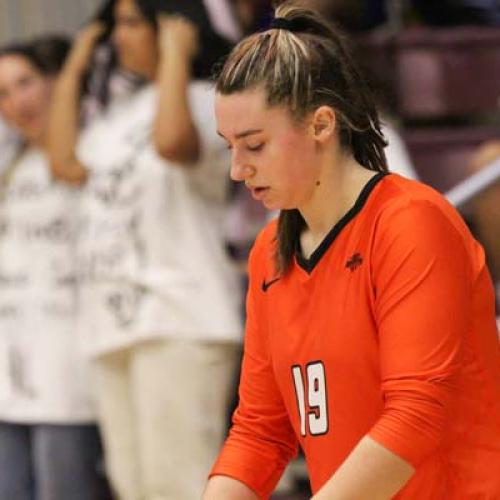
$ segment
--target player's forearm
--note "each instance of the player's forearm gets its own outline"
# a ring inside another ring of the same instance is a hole
[[[153,135],[156,148],[159,154],[168,160],[180,164],[187,165],[196,161],[199,156],[199,143],[197,130],[193,122],[188,97],[188,89],[191,76],[190,67],[190,61],[186,61],[176,54],[171,52],[163,58],[160,64],[158,77],[159,99],[157,114],[155,119]]]
[[[313,498],[313,500],[364,500],[368,498],[372,500],[387,500],[391,498],[401,489],[414,473],[413,466],[369,437],[365,436],[338,470]]]
[[[247,486],[243,483],[237,480],[227,476],[213,476],[209,481],[203,495],[202,500],[258,500],[258,496]]]

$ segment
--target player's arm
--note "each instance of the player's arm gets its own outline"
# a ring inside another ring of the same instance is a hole
[[[218,475],[211,478],[208,483],[202,498],[202,500],[258,500],[258,496],[247,486],[243,483],[230,477]]]
[[[259,238],[249,258],[249,269],[250,281],[247,299],[247,321],[245,335],[244,352],[239,390],[239,405],[233,416],[233,425],[221,452],[212,470],[209,490],[211,497],[220,500],[245,497],[224,496],[223,492],[227,490],[228,495],[238,491],[249,496],[249,490],[255,493],[247,498],[266,498],[270,496],[290,459],[297,454],[297,441],[273,372],[268,343],[266,317],[267,313],[261,288],[263,276],[259,244]],[[232,478],[245,486],[235,483],[227,478]]]
[[[379,236],[376,241],[373,259],[374,303],[378,332],[380,356],[381,388],[384,400],[384,412],[315,499],[390,499],[402,488],[422,462],[438,448],[448,421],[451,403],[455,396],[454,379],[461,363],[462,345],[467,323],[472,271],[463,237],[439,209],[426,202],[418,202],[398,210],[379,222]]]
[[[368,436],[365,436],[356,447],[347,459],[334,475],[321,489],[317,494],[313,496],[313,500],[328,500],[354,499],[387,500],[393,497],[404,485],[414,473],[414,469],[412,465],[385,447],[381,445]]]
[[[189,101],[188,91],[191,78],[191,70],[192,60],[198,49],[198,35],[196,26],[190,20],[165,15],[161,15],[159,19],[159,37],[160,59],[158,70],[158,83],[159,101],[153,129],[153,139],[156,150],[165,159],[178,165],[191,165],[197,161],[200,155],[200,147],[198,133],[192,117]]]

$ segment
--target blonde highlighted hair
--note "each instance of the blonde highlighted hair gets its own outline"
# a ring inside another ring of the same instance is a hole
[[[381,130],[379,116],[369,88],[356,66],[348,50],[343,36],[336,27],[322,19],[320,15],[291,1],[285,1],[276,8],[275,17],[284,20],[285,29],[274,28],[251,35],[240,42],[231,52],[217,78],[217,92],[226,95],[261,87],[265,92],[268,106],[286,106],[298,122],[321,105],[331,106],[336,115],[341,147],[349,151],[360,164],[369,170],[387,171],[384,149],[386,142]],[[287,271],[291,263],[298,239],[305,223],[298,210],[283,210],[280,215],[277,238],[278,242],[276,258],[277,270],[282,273]]]

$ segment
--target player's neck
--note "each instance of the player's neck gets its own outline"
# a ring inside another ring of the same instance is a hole
[[[335,164],[335,168],[324,169],[316,191],[307,206],[301,207],[300,211],[306,222],[307,226],[301,237],[301,246],[304,257],[308,258],[324,239],[337,222],[352,208],[364,186],[375,173],[364,168],[350,155]]]

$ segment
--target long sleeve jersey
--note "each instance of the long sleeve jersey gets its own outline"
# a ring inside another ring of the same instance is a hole
[[[365,186],[351,210],[336,224],[308,260],[298,250],[290,270],[284,275],[276,274],[273,258],[276,242],[276,223],[269,224],[258,237],[250,258],[250,286],[247,299],[247,322],[239,406],[234,415],[232,431],[211,473],[234,477],[251,487],[261,498],[267,498],[299,445],[304,451],[313,492],[317,492],[342,464],[363,436],[367,435],[414,466],[417,471],[395,498],[409,500],[500,499],[500,354],[494,310],[494,294],[483,251],[453,207],[433,189],[397,175],[376,174]]]

